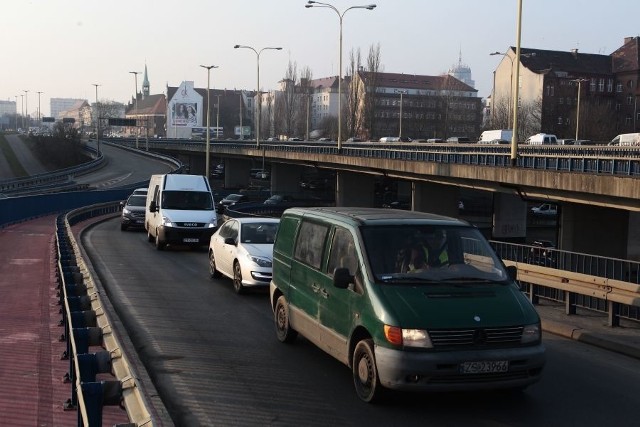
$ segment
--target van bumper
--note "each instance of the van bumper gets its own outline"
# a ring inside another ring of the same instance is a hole
[[[375,353],[379,377],[382,385],[391,389],[412,391],[456,391],[490,389],[523,388],[538,381],[541,377],[545,361],[545,349],[542,344],[537,346],[503,349],[458,351],[424,352],[403,351],[376,346]],[[508,361],[508,371],[499,373],[461,373],[461,363],[475,361]]]
[[[209,245],[212,234],[216,231],[216,228],[205,228],[207,229],[199,228],[195,229],[193,228],[167,227],[161,226],[158,230],[160,240],[168,244],[187,245]]]

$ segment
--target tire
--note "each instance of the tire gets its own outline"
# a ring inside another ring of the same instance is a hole
[[[156,249],[160,251],[164,250],[166,243],[161,241],[160,238],[159,233],[157,233],[155,237],[155,245]]]
[[[126,226],[128,225],[123,224],[122,223],[120,227],[121,231],[126,231],[128,227]]]
[[[148,231],[147,229],[147,238],[148,242],[153,243],[155,239],[154,238],[151,234],[149,229]]]
[[[375,357],[373,339],[365,339],[358,342],[354,350],[353,355],[352,370],[355,389],[357,394],[360,399],[368,403],[374,403],[382,400],[383,388],[379,380]]]
[[[288,305],[285,298],[282,294],[277,300],[274,312],[274,316],[277,339],[281,342],[286,343],[292,343],[296,338],[298,333],[290,326],[289,321]]]
[[[221,277],[221,273],[217,270],[214,256],[213,251],[209,251],[209,270],[210,278],[219,278]]]
[[[245,289],[243,285],[242,284],[242,276],[241,269],[240,265],[238,261],[235,261],[233,267],[233,283],[234,289],[237,294],[241,294],[244,293]]]

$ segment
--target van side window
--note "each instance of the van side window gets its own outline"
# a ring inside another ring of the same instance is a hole
[[[274,246],[274,252],[286,254],[289,256],[292,254],[294,240],[297,230],[299,222],[299,219],[294,217],[282,216],[279,225],[276,240]]]
[[[294,258],[317,269],[320,269],[322,260],[324,244],[329,230],[328,226],[306,221],[303,221],[300,228],[296,242],[296,246],[294,252]]]
[[[353,238],[350,232],[343,228],[336,228],[332,241],[330,254],[327,268],[327,272],[332,275],[336,268],[347,268],[351,275],[355,275],[358,269],[358,259]]]

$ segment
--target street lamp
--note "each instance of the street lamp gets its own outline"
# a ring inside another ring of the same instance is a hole
[[[578,84],[577,106],[576,116],[575,143],[577,144],[579,133],[579,127],[580,107],[581,87],[581,83],[586,81],[587,83],[588,79],[575,79],[570,81],[575,82],[579,83]]]
[[[97,151],[97,156],[100,157],[100,126],[99,128],[100,121],[100,117],[98,101],[98,88],[101,84],[94,84],[96,83],[92,84],[95,88],[95,105],[96,125],[96,129]]]
[[[29,90],[24,90],[25,94],[25,108],[26,124],[27,132],[29,127],[28,102],[28,94]]]
[[[136,139],[136,149],[138,149],[138,137],[137,118],[138,114],[137,89],[137,75],[141,73],[141,72],[134,71],[130,71],[129,73],[134,75],[135,89],[134,95],[135,99],[135,117],[136,123],[135,127]]]
[[[340,27],[339,40],[339,70],[338,93],[338,128],[337,147],[339,152],[342,148],[341,134],[342,126],[342,115],[341,104],[342,92],[341,88],[342,76],[342,48],[343,18],[347,11],[354,9],[362,9],[373,10],[376,6],[376,4],[363,5],[359,6],[352,6],[346,9],[341,14],[337,8],[330,4],[311,0],[309,0],[305,6],[306,8],[319,7],[330,8],[338,15]]]
[[[17,99],[18,95],[15,95],[15,105],[16,109],[15,116],[15,131],[19,130],[18,129],[18,122],[17,105]]]
[[[41,124],[41,118],[40,101],[40,95],[45,92],[39,91],[37,91],[38,95],[38,125],[40,128]]]
[[[260,54],[265,50],[281,50],[283,47],[265,47],[259,50],[257,50],[251,46],[241,45],[235,45],[234,48],[235,49],[243,48],[252,50],[256,55],[257,59],[257,84],[256,95],[257,99],[256,114],[256,147],[259,148],[260,146],[260,140],[259,138],[260,130],[261,102],[260,79],[260,64],[259,66]],[[242,134],[242,128],[241,131]]]
[[[210,166],[210,161],[209,157],[210,153],[210,69],[219,67],[215,65],[210,65],[208,66],[204,65],[200,65],[200,67],[207,69],[207,103],[206,140],[206,157],[205,168],[207,180],[208,180],[210,176],[209,172]]]
[[[399,129],[399,137],[401,140],[402,136],[402,128],[403,108],[403,94],[407,94],[409,92],[406,90],[397,90],[396,88],[395,93],[400,93],[400,108]]]
[[[20,95],[21,99],[21,127],[24,133],[25,122],[24,119],[24,94],[22,94]]]

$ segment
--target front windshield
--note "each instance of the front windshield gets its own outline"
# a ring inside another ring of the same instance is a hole
[[[209,192],[192,191],[164,191],[162,194],[162,206],[164,209],[183,210],[213,210],[213,203],[211,195]]]
[[[140,195],[131,195],[127,201],[126,205],[131,206],[141,207],[145,206],[146,202],[146,196]]]
[[[264,244],[273,244],[277,233],[279,223],[275,222],[262,223],[254,222],[241,224],[241,243]]]
[[[387,282],[421,282],[482,283],[490,281],[506,281],[508,276],[500,261],[486,240],[477,229],[469,226],[442,226],[430,224],[406,224],[408,225],[366,226],[360,228],[371,268],[377,280]]]

